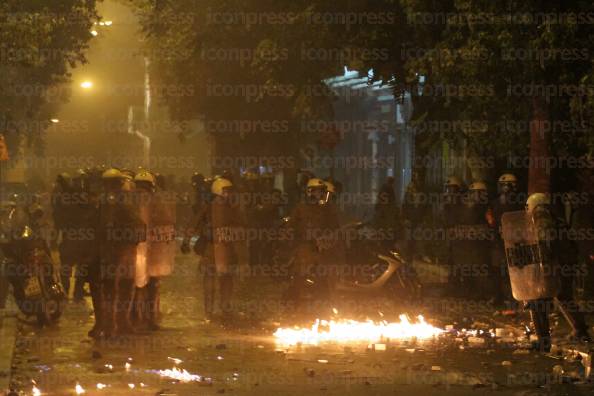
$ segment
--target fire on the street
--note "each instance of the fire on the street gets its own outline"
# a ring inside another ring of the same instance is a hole
[[[377,342],[383,340],[408,340],[412,339],[425,340],[431,339],[445,332],[445,330],[436,327],[426,322],[423,316],[419,315],[416,322],[411,322],[406,315],[402,314],[399,322],[389,322],[385,321],[375,322],[371,320],[363,322],[351,320],[332,320],[328,321],[317,319],[311,327],[307,328],[296,327],[292,328],[278,328],[274,334],[277,344],[288,346],[301,344],[306,345],[317,345],[324,342],[346,343],[359,342]]]
[[[204,382],[209,383],[211,379],[198,375],[189,373],[187,370],[175,367],[172,369],[158,370],[156,373],[162,377],[173,379],[182,382]]]
[[[78,396],[79,395],[86,393],[83,387],[78,383],[77,383],[75,387],[75,392]]]

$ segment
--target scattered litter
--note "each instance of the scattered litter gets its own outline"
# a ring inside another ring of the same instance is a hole
[[[328,363],[328,360],[324,359],[318,359],[317,362],[320,363],[324,364]]]

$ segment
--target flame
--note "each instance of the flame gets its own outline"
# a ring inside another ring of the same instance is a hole
[[[75,387],[75,393],[78,395],[84,394],[85,392],[84,388],[78,383],[77,383]]]
[[[184,369],[179,369],[176,367],[172,368],[174,369],[158,370],[156,373],[162,377],[165,377],[181,381],[182,382],[197,382],[210,381],[210,379],[203,377],[199,375],[189,373],[189,372]]]
[[[386,321],[376,322],[369,320],[365,322],[360,322],[352,320],[332,320],[328,321],[317,319],[310,328],[278,328],[274,334],[278,344],[288,346],[300,344],[317,345],[322,342],[337,342],[341,343],[356,342],[375,342],[385,339],[416,339],[425,340],[433,338],[445,332],[444,330],[433,326],[427,323],[422,315],[418,315],[416,323],[411,323],[405,314],[399,315],[400,323],[390,323]]]
[[[36,387],[36,385],[33,385],[32,391],[32,395],[35,396],[41,396],[42,394],[39,388]]]
[[[108,386],[102,383],[97,383],[96,388],[97,386],[97,389],[101,390],[106,388]]]

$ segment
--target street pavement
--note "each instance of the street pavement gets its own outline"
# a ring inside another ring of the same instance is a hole
[[[85,304],[69,303],[61,322],[54,327],[40,329],[31,324],[20,322],[12,368],[11,385],[23,394],[32,395],[33,380],[43,395],[75,395],[77,390],[87,395],[412,395],[485,395],[557,395],[592,394],[594,387],[584,380],[584,366],[581,361],[531,352],[520,347],[525,317],[492,316],[495,309],[486,302],[474,304],[437,299],[432,302],[401,304],[380,299],[359,297],[334,302],[339,312],[358,312],[351,315],[383,316],[386,320],[396,319],[398,313],[407,312],[412,315],[423,313],[429,321],[443,328],[451,324],[456,328],[487,328],[500,326],[504,335],[512,334],[506,342],[487,337],[480,340],[452,334],[427,343],[413,342],[388,343],[385,351],[374,351],[365,344],[288,347],[278,346],[272,336],[278,321],[282,321],[278,300],[285,285],[284,279],[256,274],[244,274],[236,289],[237,325],[230,329],[204,320],[197,260],[194,256],[179,256],[174,274],[163,281],[161,308],[163,315],[162,330],[113,341],[94,342],[86,336],[93,322],[89,299]],[[157,372],[175,367],[202,376],[202,381],[182,382],[160,377]]]

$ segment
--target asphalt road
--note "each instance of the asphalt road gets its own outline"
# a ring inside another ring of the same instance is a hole
[[[162,330],[108,342],[94,342],[86,336],[93,322],[90,304],[69,304],[60,323],[54,327],[41,329],[22,323],[18,334],[11,383],[25,394],[32,394],[34,380],[42,395],[75,395],[77,383],[89,395],[212,395],[216,394],[251,395],[466,395],[484,394],[505,395],[592,394],[594,387],[582,381],[583,365],[578,361],[558,359],[520,349],[517,344],[497,342],[491,339],[476,343],[451,335],[426,343],[388,343],[385,351],[371,351],[366,344],[287,347],[277,345],[272,335],[280,314],[277,302],[284,284],[279,279],[258,275],[244,276],[237,288],[236,297],[240,313],[237,328],[227,330],[213,322],[205,321],[202,314],[201,289],[195,256],[180,256],[174,274],[165,280],[162,289]],[[403,310],[428,309],[426,305],[418,308],[358,298],[353,301],[336,301],[340,311],[358,306],[359,314],[367,308],[371,317],[381,310],[387,320]],[[471,310],[461,311],[453,308],[470,305],[452,304],[441,310],[433,308],[423,314],[440,326],[456,322],[461,326]],[[156,372],[175,367],[202,376],[204,380],[184,383],[161,377]],[[521,329],[521,321],[515,321],[510,328]],[[490,306],[482,315],[489,320]],[[479,313],[471,320],[477,322]],[[98,390],[97,383],[105,387]]]

